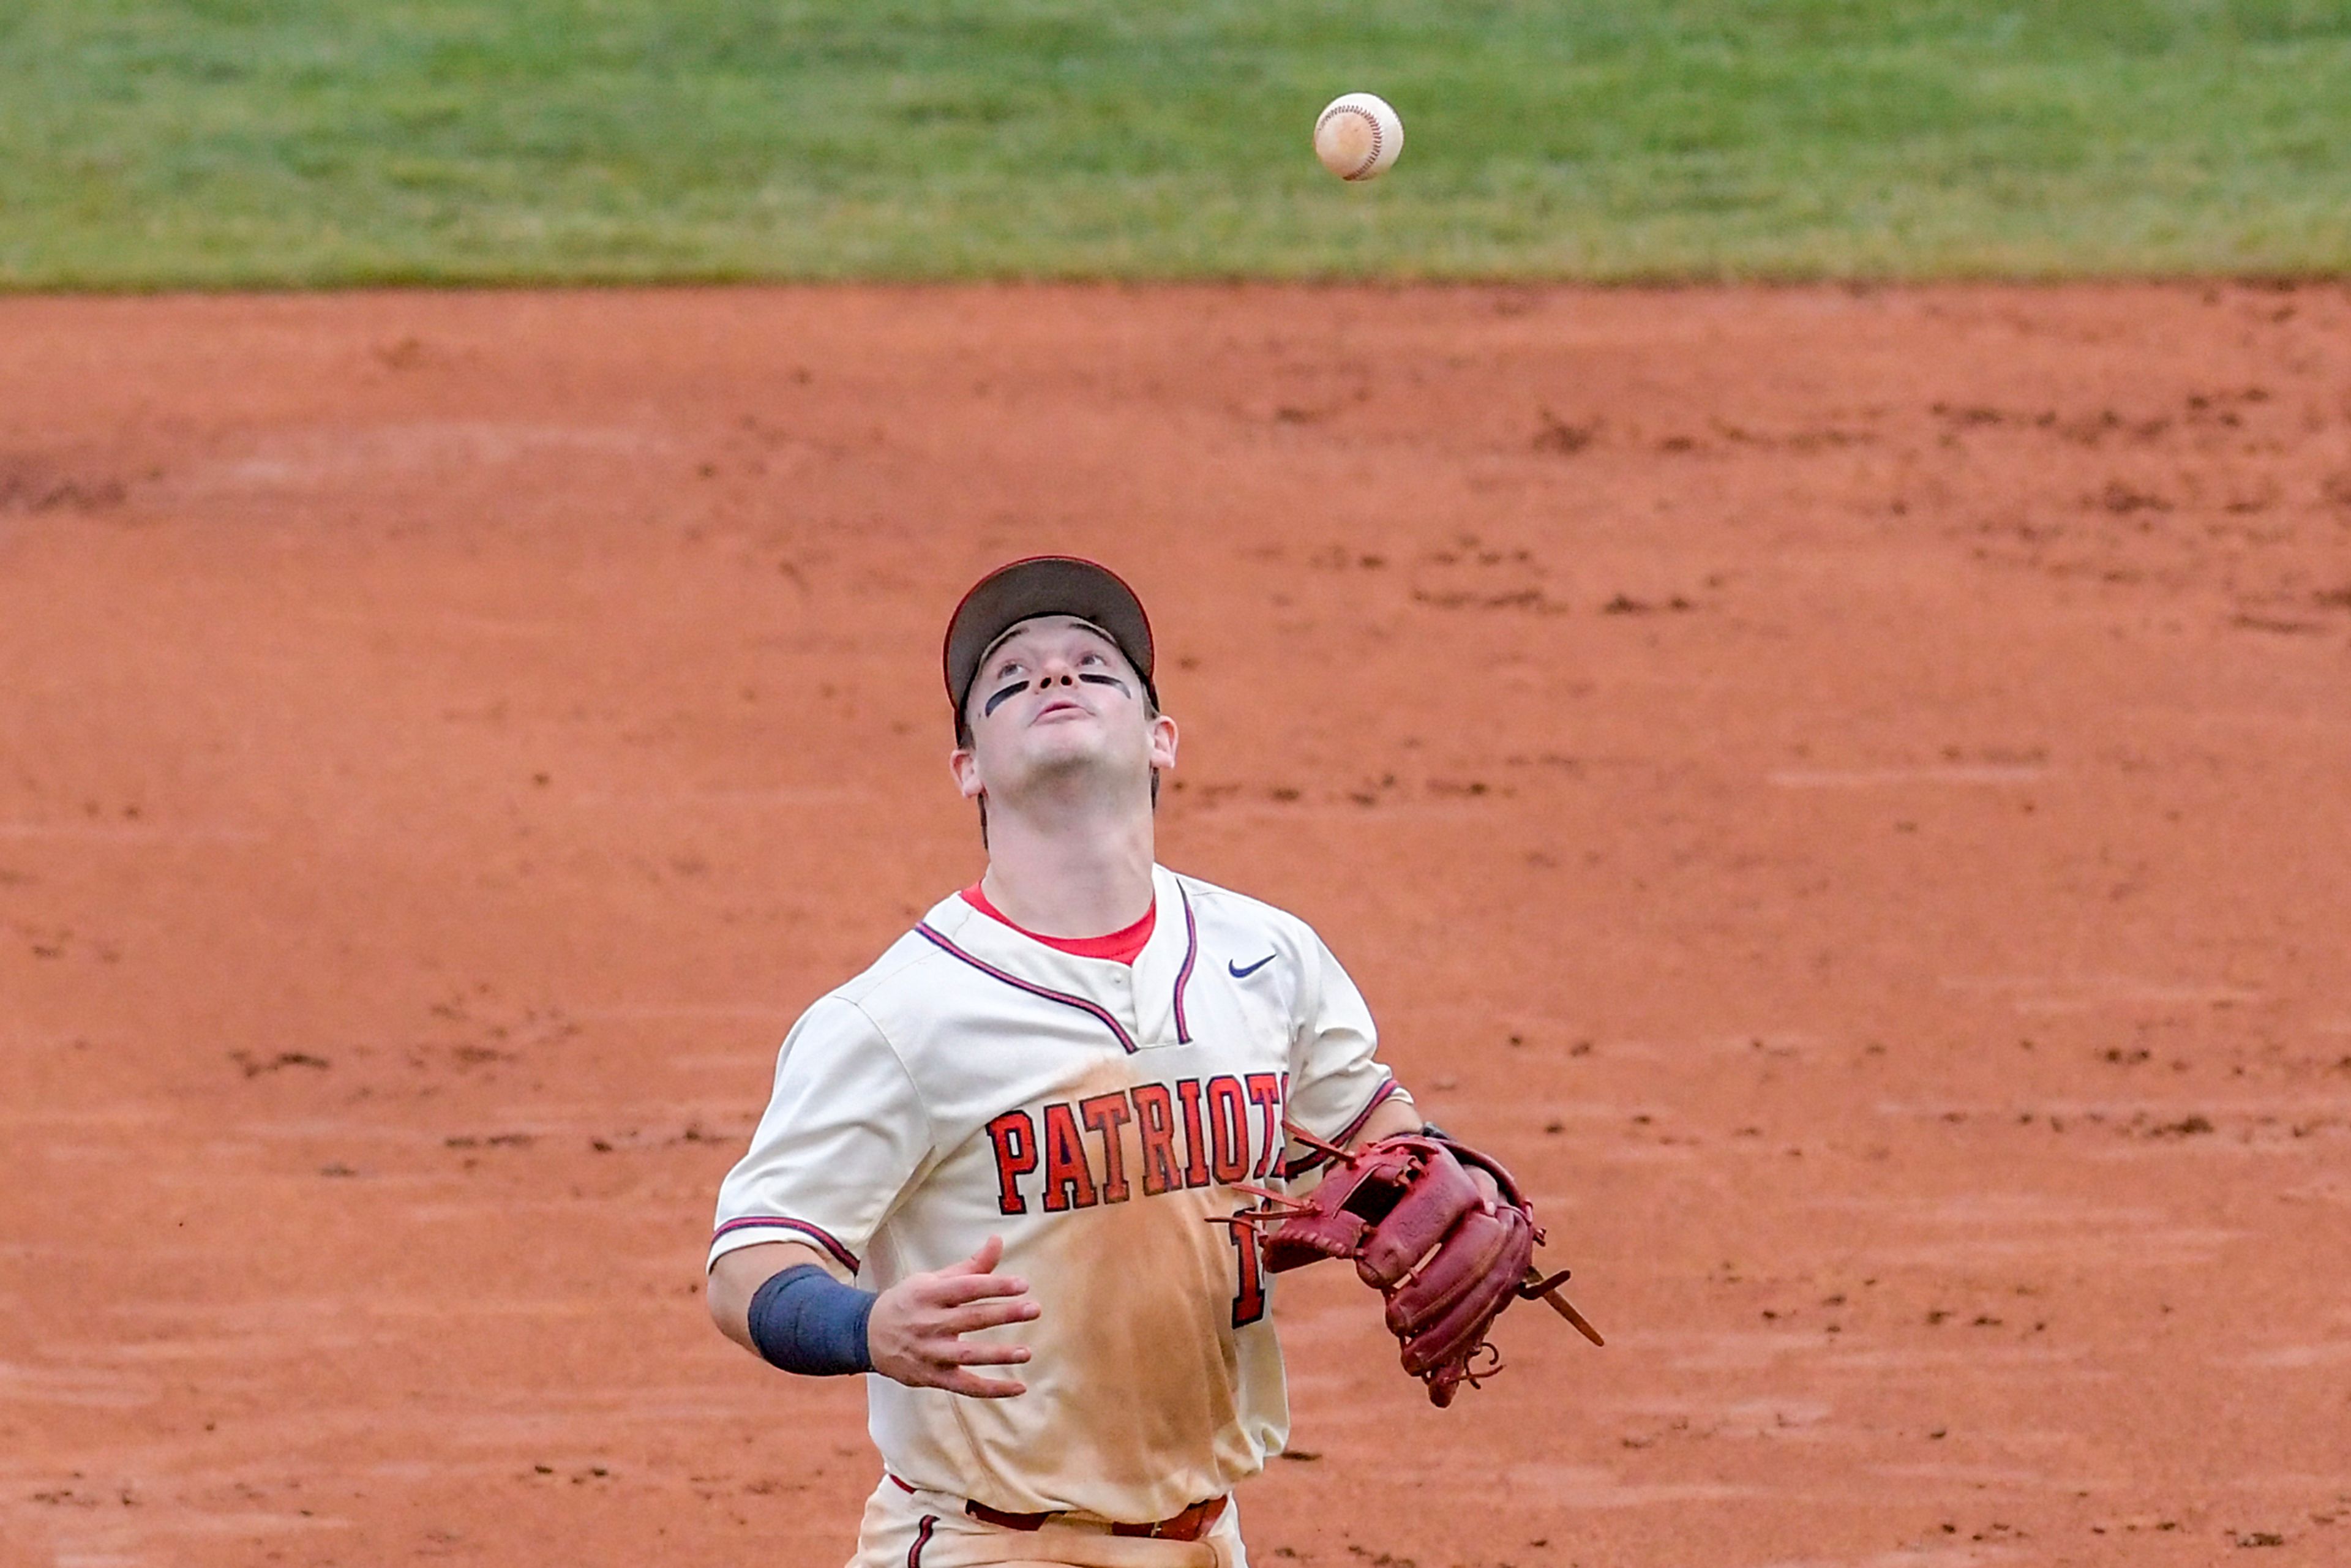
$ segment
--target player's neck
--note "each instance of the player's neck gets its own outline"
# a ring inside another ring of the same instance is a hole
[[[1153,904],[1154,823],[1147,810],[1138,818],[1124,814],[1109,821],[1088,821],[1060,814],[1041,822],[1016,810],[991,810],[989,821],[989,866],[981,884],[990,903],[1015,925],[1047,936],[1092,937],[1120,931],[1140,920]]]

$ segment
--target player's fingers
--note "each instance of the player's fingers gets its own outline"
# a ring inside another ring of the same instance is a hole
[[[959,1369],[940,1379],[935,1385],[960,1395],[983,1398],[1003,1398],[1019,1396],[1027,1391],[1025,1384],[1012,1380],[987,1378],[967,1371]]]
[[[1034,1301],[1024,1297],[1017,1300],[987,1301],[961,1307],[945,1314],[941,1321],[945,1332],[950,1334],[963,1334],[976,1330],[1035,1320],[1040,1314],[1040,1309]]]
[[[1018,1276],[985,1275],[957,1275],[942,1277],[924,1292],[925,1299],[935,1305],[950,1308],[986,1299],[1026,1295],[1028,1289],[1027,1281]]]
[[[1001,1258],[1004,1245],[1001,1236],[989,1236],[971,1257],[939,1271],[950,1275],[984,1275],[991,1273]]]
[[[1014,1365],[1025,1364],[1031,1359],[1031,1353],[1028,1346],[981,1341],[953,1340],[934,1354],[935,1358],[946,1364],[956,1366],[997,1365]]]

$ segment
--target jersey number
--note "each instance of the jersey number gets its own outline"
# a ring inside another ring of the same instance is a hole
[[[1238,1282],[1232,1307],[1232,1325],[1237,1328],[1255,1322],[1263,1317],[1266,1308],[1266,1292],[1262,1277],[1259,1246],[1256,1238],[1245,1225],[1234,1225],[1227,1228],[1238,1255]]]

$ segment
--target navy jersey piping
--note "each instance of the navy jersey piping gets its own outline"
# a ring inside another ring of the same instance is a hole
[[[987,975],[1029,994],[1084,1011],[1102,1023],[1112,1033],[1125,1052],[1132,1054],[1138,1049],[1132,1036],[1109,1011],[1091,1000],[1061,992],[1024,979],[988,963],[964,950],[925,922],[918,924],[914,930],[945,952]]]
[[[773,1216],[752,1216],[735,1218],[719,1226],[713,1234],[714,1242],[734,1231],[748,1228],[778,1228],[796,1232],[816,1242],[854,1274],[861,1267],[859,1258],[827,1231],[810,1223],[791,1218]]]
[[[1178,1043],[1190,1043],[1192,1038],[1189,1032],[1185,1006],[1185,992],[1195,968],[1198,946],[1196,922],[1188,893],[1179,878],[1176,883],[1185,917],[1187,946],[1186,953],[1176,981],[1173,1008]]]

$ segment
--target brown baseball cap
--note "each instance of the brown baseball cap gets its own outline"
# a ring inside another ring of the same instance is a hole
[[[944,643],[943,661],[946,688],[958,725],[983,658],[1008,630],[1023,621],[1044,615],[1069,615],[1083,620],[1105,632],[1139,674],[1153,706],[1156,708],[1152,629],[1138,596],[1120,577],[1096,562],[1071,556],[1036,556],[1011,562],[986,575],[967,592],[951,617]]]

